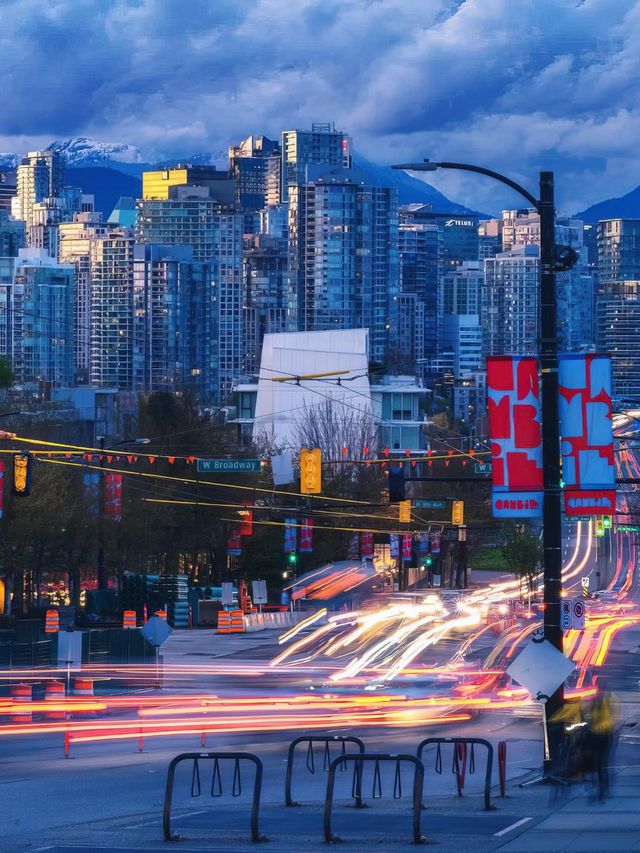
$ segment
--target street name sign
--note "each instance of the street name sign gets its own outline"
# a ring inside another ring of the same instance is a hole
[[[258,473],[261,469],[261,459],[213,459],[197,458],[197,473]]]
[[[440,500],[414,499],[413,504],[414,508],[419,509],[424,509],[441,510],[445,508],[445,501]]]
[[[475,474],[492,474],[492,469],[490,462],[482,463],[475,462]]]

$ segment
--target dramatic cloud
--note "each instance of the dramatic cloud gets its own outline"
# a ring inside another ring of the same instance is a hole
[[[88,133],[98,139],[133,143],[149,158],[219,150],[253,132],[277,136],[282,129],[331,120],[353,135],[356,150],[379,162],[420,158],[463,159],[505,171],[533,188],[539,168],[557,169],[559,197],[566,210],[574,210],[604,197],[625,193],[640,182],[637,148],[640,123],[640,0],[307,0],[110,0],[0,0],[0,150],[20,150],[56,137]],[[485,211],[518,204],[517,197],[473,176],[437,172],[429,180],[449,195]]]

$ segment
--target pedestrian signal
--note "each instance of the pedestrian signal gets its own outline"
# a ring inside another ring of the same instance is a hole
[[[411,520],[411,500],[403,500],[399,502],[399,521],[402,523],[409,523]]]
[[[462,525],[464,522],[464,501],[453,501],[452,508],[452,525]]]
[[[306,449],[302,449],[300,453],[300,491],[304,494],[316,494],[321,492],[322,488],[322,481],[321,470],[322,464],[321,451],[318,447],[310,450]]]
[[[14,471],[13,494],[17,496],[29,496],[30,492],[31,478],[31,470],[32,456],[27,452],[14,455]]]

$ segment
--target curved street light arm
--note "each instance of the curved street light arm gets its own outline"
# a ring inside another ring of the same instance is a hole
[[[450,162],[439,162],[435,164],[439,168],[460,170],[478,173],[492,178],[510,187],[526,199],[540,213],[540,201],[537,199],[524,188],[512,180],[501,174],[486,168],[467,164]]]

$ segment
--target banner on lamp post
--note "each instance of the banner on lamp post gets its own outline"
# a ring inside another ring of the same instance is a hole
[[[493,489],[492,498],[493,515],[497,517],[538,517],[542,511],[543,486],[541,410],[537,359],[532,357],[510,356],[487,357],[487,399],[491,445]]]
[[[370,532],[363,532],[361,535],[361,548],[360,555],[362,559],[369,558],[373,558],[374,554],[374,534]]]
[[[616,501],[612,414],[611,358],[606,355],[592,353],[560,354],[559,361],[559,403],[562,469],[562,477],[565,485],[564,496],[565,513],[574,516],[600,516],[614,514]]]
[[[300,544],[299,549],[301,553],[311,553],[313,550],[313,520],[309,518],[302,519],[302,526],[300,529]]]
[[[112,520],[118,522],[122,521],[122,475],[109,472],[105,474],[105,488],[104,507],[105,515]]]
[[[297,518],[287,518],[285,521],[285,530],[284,547],[285,553],[295,553],[297,550]]]

